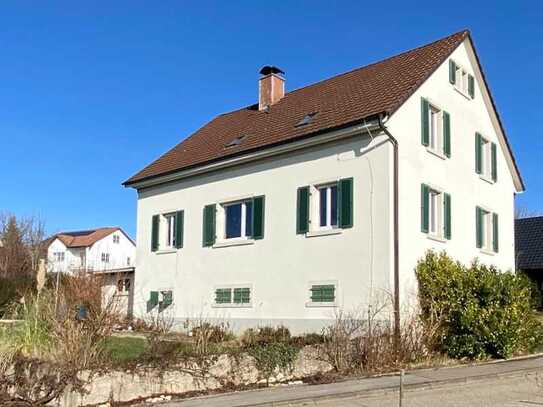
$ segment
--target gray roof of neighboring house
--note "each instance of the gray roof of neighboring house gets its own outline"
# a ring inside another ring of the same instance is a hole
[[[543,269],[543,216],[539,216],[537,217],[532,217],[519,219],[515,220],[515,236],[516,258],[517,268],[522,270],[539,269]]]

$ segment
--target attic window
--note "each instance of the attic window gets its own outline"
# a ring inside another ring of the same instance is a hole
[[[232,147],[240,145],[243,140],[246,137],[243,135],[238,137],[237,137],[232,140],[225,145],[225,149],[226,148]]]
[[[313,120],[313,118],[319,113],[317,112],[313,112],[305,115],[305,117],[296,124],[295,127],[299,127],[304,126],[310,124]]]

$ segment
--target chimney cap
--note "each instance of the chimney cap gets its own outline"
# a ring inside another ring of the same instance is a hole
[[[282,70],[275,66],[271,66],[267,65],[261,69],[259,73],[262,75],[277,74],[284,74],[284,72]]]

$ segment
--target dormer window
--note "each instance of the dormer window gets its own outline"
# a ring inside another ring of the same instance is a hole
[[[475,83],[473,75],[469,74],[467,70],[463,67],[459,65],[453,60],[449,60],[449,80],[452,85],[454,85],[455,89],[468,98],[473,99],[475,91]]]

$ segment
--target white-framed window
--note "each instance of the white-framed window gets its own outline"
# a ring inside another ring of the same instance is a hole
[[[477,247],[486,252],[498,252],[499,245],[498,226],[498,217],[497,213],[494,213],[488,209],[481,207],[476,207],[476,233]]]
[[[460,66],[456,66],[456,75],[455,87],[461,92],[466,95],[468,95],[468,73],[464,68]]]
[[[443,237],[443,193],[434,189],[430,189],[429,194],[429,234],[436,237]]]
[[[334,229],[338,227],[338,186],[336,181],[336,183],[321,185],[315,187],[318,195],[318,199],[316,203],[318,207],[317,211],[318,215],[318,229]]]
[[[110,259],[110,254],[108,253],[101,253],[101,261],[105,263],[109,263]]]
[[[65,258],[65,252],[55,252],[54,254],[53,252],[54,260],[57,262],[64,262]]]
[[[120,236],[116,235],[113,235],[113,243],[118,244],[120,241]]]
[[[176,213],[170,213],[164,215],[165,225],[166,223],[165,232],[166,233],[165,240],[165,246],[168,250],[176,247]]]
[[[223,239],[227,240],[230,239],[251,239],[253,235],[253,200],[241,200],[243,201],[231,202],[222,204],[222,207],[224,215],[224,232]]]
[[[476,144],[475,145],[476,149],[475,153],[475,165],[476,171],[482,179],[492,183],[497,182],[498,178],[497,165],[497,147],[496,143],[492,142],[487,138],[482,136],[480,133],[476,132],[475,135]]]
[[[429,109],[429,143],[428,148],[432,150],[441,154],[443,150],[443,124],[442,122],[443,118],[442,111],[434,105],[430,104]]]
[[[473,75],[469,73],[467,69],[450,59],[449,64],[449,78],[455,89],[466,97],[470,99],[474,99],[475,84],[475,80]]]
[[[215,287],[214,294],[214,298],[213,303],[215,307],[248,307],[252,306],[252,287],[249,285],[240,285],[238,286],[223,286]]]
[[[421,197],[422,219],[421,228],[422,232],[427,234],[431,238],[435,238],[439,240],[451,240],[451,196],[439,188],[430,186],[422,183],[421,188]]]

